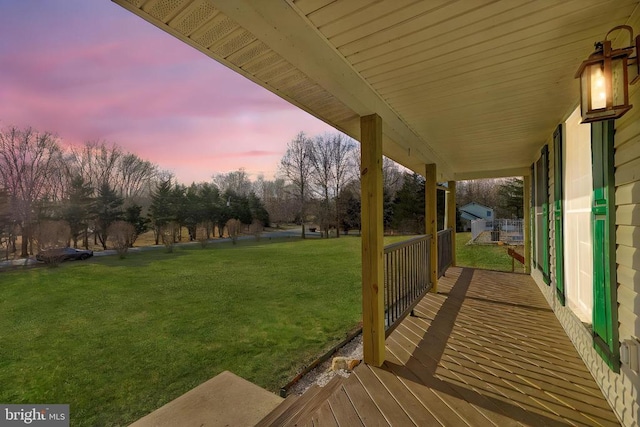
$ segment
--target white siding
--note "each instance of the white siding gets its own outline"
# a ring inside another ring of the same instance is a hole
[[[615,153],[616,213],[616,242],[617,282],[619,333],[620,341],[640,338],[640,83],[630,87],[632,110],[616,122]],[[636,372],[631,371],[627,365],[622,365],[621,374],[616,377],[615,386],[624,392],[623,396],[629,404],[623,412],[625,416],[624,423],[630,425],[638,425],[640,416],[639,395],[640,391],[640,375]],[[640,26],[640,15],[632,25],[637,30]],[[633,419],[635,424],[630,423]]]
[[[635,107],[616,123],[615,149],[616,219],[616,242],[618,329],[620,341],[640,338],[640,84],[631,87],[631,103]],[[532,269],[532,275],[544,295],[609,402],[624,426],[638,426],[640,422],[640,375],[630,369],[628,365],[622,364],[619,373],[613,372],[595,352],[590,328],[567,306],[561,306],[555,295],[555,239],[553,221],[553,210],[550,209],[550,224],[551,287],[545,284],[539,271]],[[580,263],[570,251],[568,238],[565,238],[565,286],[567,281],[567,271],[572,263]],[[553,202],[553,143],[551,135],[548,140],[550,156],[550,207]],[[640,10],[632,25],[636,28],[640,28]],[[572,162],[572,156],[565,152],[565,162]],[[565,234],[571,220],[565,217]]]

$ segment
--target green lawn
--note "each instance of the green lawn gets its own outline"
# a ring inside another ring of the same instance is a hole
[[[512,272],[512,263],[511,258],[507,253],[507,246],[489,245],[467,245],[471,238],[471,233],[456,233],[456,265],[463,267],[468,267]],[[517,261],[515,261],[515,272],[523,272],[523,266]],[[521,254],[523,254],[523,246],[512,247]]]
[[[114,256],[64,264],[57,268],[40,268],[0,273],[0,403],[67,403],[71,404],[72,426],[126,425],[224,370],[229,370],[274,392],[288,382],[294,374],[352,331],[361,320],[360,279],[360,238],[344,237],[339,239],[245,243],[176,249],[171,255],[159,250],[133,254],[123,261]]]

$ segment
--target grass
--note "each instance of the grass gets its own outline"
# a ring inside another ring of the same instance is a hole
[[[64,264],[57,268],[40,268],[0,273],[0,403],[67,403],[71,405],[71,421],[74,426],[121,425],[130,423],[223,371],[228,370],[274,392],[287,382],[303,367],[344,337],[361,320],[360,239],[355,236],[329,240],[240,242],[236,245],[213,245],[205,250],[199,247],[176,247],[171,255],[159,250],[130,254],[124,261],[114,256]]]
[[[488,245],[467,245],[471,238],[471,233],[456,233],[456,265],[463,267],[469,267],[512,272],[512,259],[507,253],[508,246]],[[515,261],[515,272],[523,272],[523,266],[517,261]],[[514,246],[513,248],[520,254],[524,254],[522,246]]]

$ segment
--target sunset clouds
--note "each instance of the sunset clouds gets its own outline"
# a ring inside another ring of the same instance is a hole
[[[181,182],[210,180],[211,174],[244,168],[251,174],[273,175],[288,142],[300,131],[314,134],[331,130],[328,126],[109,1],[105,0],[0,0],[0,125],[30,126],[55,133],[67,144],[77,145],[90,140],[104,140],[115,143],[175,173]]]

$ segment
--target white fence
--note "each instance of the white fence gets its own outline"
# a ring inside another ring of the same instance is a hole
[[[499,219],[493,220],[479,219],[471,222],[472,241],[474,241],[484,232],[490,232],[490,238],[486,241],[493,242],[500,241],[511,244],[523,244],[524,240],[523,223],[523,219],[518,219],[514,220],[510,219]]]

